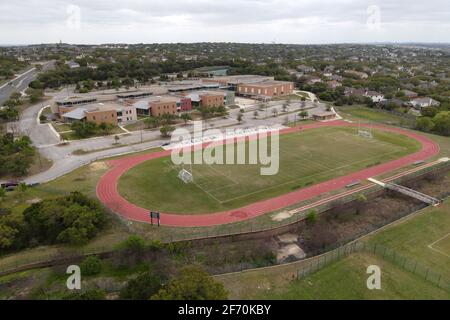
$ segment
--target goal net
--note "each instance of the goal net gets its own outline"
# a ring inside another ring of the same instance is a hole
[[[183,169],[179,171],[178,177],[185,183],[189,183],[193,182],[193,177],[192,173],[184,169]]]
[[[368,131],[363,130],[359,130],[358,133],[358,135],[363,137],[366,138],[372,139],[373,137],[372,133]]]

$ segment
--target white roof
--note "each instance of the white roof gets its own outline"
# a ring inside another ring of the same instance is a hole
[[[84,118],[85,118],[85,113],[86,109],[82,108],[77,108],[73,110],[62,115],[63,117],[73,119],[80,120]]]

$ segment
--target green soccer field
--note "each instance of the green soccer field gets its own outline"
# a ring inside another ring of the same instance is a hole
[[[201,165],[185,166],[193,173],[194,183],[186,184],[177,177],[181,167],[173,165],[170,158],[161,158],[145,162],[131,169],[120,178],[118,187],[121,195],[131,202],[145,208],[149,208],[166,212],[200,214],[232,209],[252,203],[256,201],[273,197],[324,181],[398,158],[415,151],[420,147],[416,141],[401,135],[373,130],[374,139],[359,137],[355,128],[328,128],[313,129],[298,133],[280,136],[280,162],[278,174],[270,176],[260,176],[260,165]]]

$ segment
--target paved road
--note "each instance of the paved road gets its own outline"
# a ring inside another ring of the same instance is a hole
[[[22,92],[26,90],[31,82],[36,79],[36,77],[40,71],[35,68],[29,70],[18,76],[14,79],[8,82],[0,87],[0,105],[4,103],[5,101],[9,99],[10,95],[14,92]],[[42,68],[43,71],[47,70],[53,67],[54,63],[53,61],[44,64]]]

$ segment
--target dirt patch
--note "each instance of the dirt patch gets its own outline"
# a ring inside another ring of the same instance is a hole
[[[272,216],[272,220],[275,221],[282,221],[289,218],[293,216],[293,213],[291,213],[287,211],[283,211],[281,212],[276,214]]]
[[[35,199],[27,200],[26,203],[29,204],[34,204],[38,203],[42,201],[42,199],[38,198],[33,198]]]
[[[289,243],[293,243],[297,242],[298,238],[298,235],[292,233],[289,233],[281,235],[278,238],[278,240],[282,243],[288,244]]]
[[[107,170],[108,168],[108,166],[106,162],[95,162],[91,164],[90,163],[89,167],[91,171],[96,171]]]
[[[281,247],[277,250],[277,262],[280,263],[286,262],[290,258],[294,258],[294,260],[302,259],[306,257],[306,255],[304,251],[296,244],[292,243]]]

